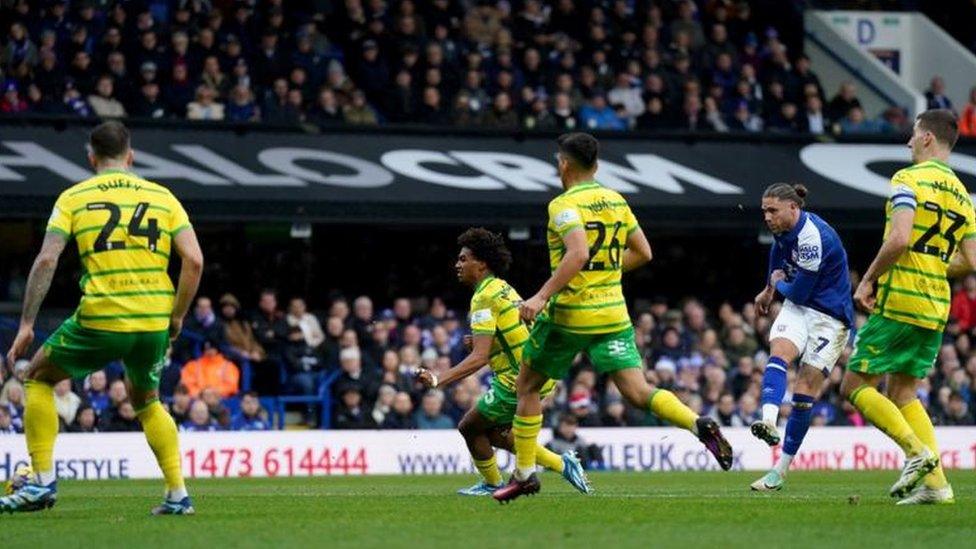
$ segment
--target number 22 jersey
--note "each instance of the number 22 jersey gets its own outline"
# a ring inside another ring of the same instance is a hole
[[[892,178],[890,198],[886,206],[885,238],[890,233],[891,213],[903,209],[915,210],[913,228],[907,251],[900,256],[894,266],[879,280],[875,313],[894,320],[933,330],[942,330],[947,322],[950,305],[950,289],[946,274],[949,262],[962,240],[976,237],[976,218],[969,193],[948,165],[936,160],[930,160],[898,171]]]
[[[640,227],[628,204],[620,194],[593,182],[580,183],[553,199],[548,206],[549,220],[547,230],[551,270],[555,271],[565,254],[564,236],[576,229],[585,230],[589,252],[589,261],[564,289],[550,299],[553,326],[565,331],[588,334],[612,333],[627,329],[631,324],[621,285],[623,251],[626,246],[627,237]]]
[[[83,295],[75,316],[76,321],[86,328],[115,332],[150,332],[168,330],[175,294],[174,288],[167,272],[173,237],[191,226],[184,208],[168,189],[124,170],[106,170],[65,190],[57,199],[47,226],[47,231],[59,233],[68,239],[75,238],[84,272],[80,284]]]

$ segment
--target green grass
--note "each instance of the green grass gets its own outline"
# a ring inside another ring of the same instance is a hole
[[[947,547],[972,546],[976,537],[976,473],[969,471],[951,473],[958,504],[950,506],[895,507],[885,493],[898,474],[893,472],[854,472],[792,473],[785,491],[773,495],[749,493],[748,486],[758,473],[612,473],[591,475],[597,492],[587,498],[576,493],[557,475],[543,475],[543,494],[502,506],[487,498],[462,498],[452,492],[473,482],[473,476],[387,477],[330,477],[275,479],[194,480],[189,484],[198,514],[192,517],[149,517],[146,512],[158,501],[162,483],[153,481],[61,482],[59,503],[51,510],[32,514],[0,516],[0,547],[179,547],[252,546],[283,547],[506,547],[616,549],[620,547],[755,547],[777,545],[792,547]],[[860,495],[859,505],[848,503],[851,495]]]

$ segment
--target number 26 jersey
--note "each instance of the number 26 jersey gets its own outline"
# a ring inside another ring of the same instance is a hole
[[[167,188],[122,170],[106,170],[65,190],[56,200],[46,231],[60,233],[67,239],[75,238],[83,270],[79,285],[83,294],[75,316],[76,321],[86,328],[115,332],[149,332],[167,330],[175,296],[174,288],[167,272],[173,237],[191,226],[185,209]]]
[[[612,333],[627,329],[631,324],[621,285],[622,261],[627,237],[640,227],[628,204],[620,194],[593,181],[576,185],[549,202],[547,234],[551,268],[554,272],[565,254],[564,236],[575,229],[585,230],[590,259],[583,268],[550,302],[553,326],[565,331],[588,334]]]
[[[898,171],[891,179],[890,198],[886,206],[885,238],[890,231],[892,212],[904,209],[914,210],[913,228],[907,250],[898,259],[894,266],[879,280],[875,313],[894,320],[933,330],[942,330],[947,322],[950,305],[950,287],[946,277],[947,267],[962,240],[976,237],[976,218],[969,193],[948,165],[936,160],[930,160]]]

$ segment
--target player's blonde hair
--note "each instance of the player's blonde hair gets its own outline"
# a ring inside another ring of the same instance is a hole
[[[774,183],[764,191],[763,198],[771,197],[793,202],[799,206],[797,207],[803,208],[805,204],[805,199],[808,194],[807,188],[803,184]]]

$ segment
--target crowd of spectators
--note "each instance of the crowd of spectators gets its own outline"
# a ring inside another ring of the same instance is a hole
[[[391,308],[375,311],[372,300],[364,295],[351,302],[337,297],[320,315],[310,312],[301,298],[293,298],[282,311],[272,290],[261,293],[254,309],[245,314],[235,296],[222,295],[217,313],[208,297],[199,296],[185,326],[203,340],[179,338],[163,372],[163,396],[182,430],[271,429],[270,411],[262,408],[258,395],[315,394],[326,375],[336,376],[328,388],[334,407],[332,429],[450,429],[487,388],[488,368],[444,390],[426,390],[415,378],[420,367],[442,372],[466,356],[464,313],[448,309],[441,299],[395,299]],[[769,317],[758,316],[751,302],[736,308],[727,302],[710,312],[696,298],[674,302],[658,298],[634,304],[636,335],[648,382],[673,391],[696,412],[709,415],[725,426],[747,426],[758,417],[762,374],[767,359],[769,327],[779,308],[775,304]],[[976,274],[957,284],[950,319],[936,366],[919,388],[919,396],[938,425],[973,425],[974,383],[976,376]],[[570,375],[544,403],[549,426],[570,433],[578,426],[661,426],[659,419],[626,403],[612,382],[594,372],[583,355],[578,357]],[[65,430],[81,432],[140,430],[127,396],[120,365],[112,365],[81,380],[61,382],[56,388],[57,408]],[[839,385],[850,348],[825,383],[824,393],[814,407],[814,425],[864,426],[866,421],[839,394]],[[22,430],[23,382],[27,361],[13,364],[0,393],[0,433]],[[246,360],[251,369],[250,391],[242,394],[240,372]],[[780,418],[784,423],[790,407],[788,394]],[[304,422],[315,427],[316,414],[307,414]]]
[[[902,108],[865,114],[852,83],[845,83],[829,101],[809,59],[799,51],[789,51],[777,27],[759,23],[748,0],[612,0],[590,3],[568,0],[384,0],[224,1],[148,0],[140,2],[16,0],[0,4],[0,80],[3,84],[0,113],[44,113],[76,116],[206,120],[318,126],[406,123],[508,129],[690,130],[703,132],[872,133],[903,130],[907,124]]]

